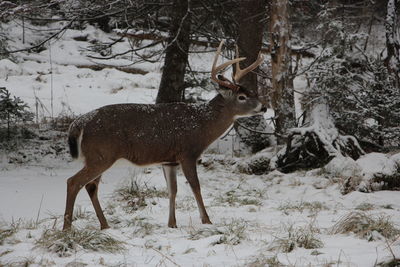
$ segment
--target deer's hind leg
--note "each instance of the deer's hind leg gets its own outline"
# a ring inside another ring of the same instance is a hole
[[[99,183],[101,179],[101,175],[91,182],[87,183],[85,187],[89,195],[97,216],[100,222],[101,228],[101,229],[105,229],[109,228],[109,226],[106,219],[104,215],[98,199],[98,191]]]
[[[73,212],[74,205],[77,195],[81,188],[85,186],[94,180],[102,174],[106,170],[113,164],[111,163],[107,164],[97,164],[93,166],[97,167],[90,167],[87,165],[83,168],[77,173],[73,176],[67,180],[67,192],[66,207],[64,217],[64,221],[63,230],[67,230],[71,228]]]

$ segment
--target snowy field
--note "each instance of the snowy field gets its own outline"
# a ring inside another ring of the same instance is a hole
[[[178,173],[177,217],[178,229],[167,228],[168,206],[165,183],[160,166],[139,169],[125,162],[119,162],[104,174],[100,188],[100,199],[111,229],[97,232],[99,225],[86,191],[82,190],[78,196],[75,207],[74,236],[85,233],[90,236],[72,243],[61,231],[66,194],[66,179],[80,169],[81,163],[71,161],[65,150],[57,155],[53,154],[38,155],[36,151],[51,150],[51,142],[67,143],[64,139],[53,137],[19,153],[0,153],[0,266],[260,266],[375,266],[380,263],[400,256],[400,197],[399,191],[377,191],[370,193],[355,191],[345,194],[341,193],[346,179],[355,177],[367,181],[375,173],[393,172],[400,163],[400,155],[369,154],[355,162],[350,159],[337,159],[324,168],[287,174],[274,171],[264,175],[249,175],[242,169],[250,159],[233,157],[229,149],[215,154],[216,149],[208,150],[198,167],[204,200],[213,225],[202,225],[191,190],[182,173]],[[36,54],[15,54],[13,61],[0,59],[0,84],[27,102],[34,112],[37,104],[39,116],[78,115],[106,104],[127,102],[146,103],[154,102],[161,75],[162,60],[154,64],[139,62],[132,66],[148,72],[144,75],[127,73],[111,68],[96,71],[80,66],[98,64],[87,58],[85,48],[94,40],[108,41],[118,36],[108,35],[88,25],[84,31],[68,30],[58,40],[51,43],[51,47]],[[34,43],[44,37],[27,30],[26,44],[22,44],[22,28],[14,22],[4,25],[6,34],[11,37],[10,47],[17,49]],[[191,66],[199,70],[209,70],[213,53],[191,56]],[[143,195],[131,201],[124,199],[127,188],[143,190]],[[115,66],[126,66],[132,62],[128,59],[119,59],[100,63]],[[130,48],[126,41],[117,44],[116,52]],[[76,36],[87,36],[87,42],[73,40]],[[204,92],[204,98],[210,98],[215,92]],[[34,160],[24,160],[23,154],[30,155]],[[20,163],[10,163],[10,158],[17,158]],[[54,29],[63,25],[53,24]]]

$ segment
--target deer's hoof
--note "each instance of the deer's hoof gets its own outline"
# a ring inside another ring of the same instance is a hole
[[[71,224],[68,224],[64,223],[62,231],[67,231],[71,230]]]
[[[209,220],[211,219],[205,218],[207,219],[202,219],[202,223],[205,224],[211,224],[213,223]]]
[[[105,225],[103,226],[102,224],[101,229],[102,230],[108,229],[111,227],[109,225]]]

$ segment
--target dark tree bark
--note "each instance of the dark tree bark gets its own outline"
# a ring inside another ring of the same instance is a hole
[[[270,19],[270,36],[271,48],[272,82],[272,86],[271,103],[275,112],[275,131],[280,134],[285,134],[287,130],[295,126],[295,116],[293,78],[291,76],[291,60],[290,37],[290,25],[288,11],[289,5],[288,0],[271,0]],[[285,140],[278,138],[278,143],[283,143]]]
[[[184,101],[184,76],[188,58],[188,53],[190,42],[191,14],[190,16],[190,0],[174,0],[172,7],[172,20],[167,43],[165,61],[158,94],[156,99],[156,103],[179,102]]]
[[[398,16],[400,1],[398,0],[388,0],[387,7],[387,12],[385,24],[386,32],[386,37],[387,57],[385,62],[390,73],[392,73],[395,77],[395,86],[398,87],[400,86],[400,47],[399,24],[399,20]]]
[[[238,40],[239,55],[247,59],[239,63],[242,69],[253,63],[257,58],[262,45],[262,40],[264,27],[264,23],[262,21],[265,17],[265,0],[244,0],[240,2],[240,6]],[[259,131],[265,131],[267,126],[263,116],[253,116],[255,117],[238,119],[238,123],[233,124],[241,140],[250,148],[253,153],[258,151],[271,144],[268,136],[241,128],[240,123],[251,129],[255,129]],[[257,75],[255,72],[250,72],[241,79],[240,84],[245,87],[256,91],[258,90]]]

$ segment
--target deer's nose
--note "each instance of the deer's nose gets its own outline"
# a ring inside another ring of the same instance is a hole
[[[267,107],[264,105],[263,105],[260,111],[262,112],[266,112],[267,111]]]

